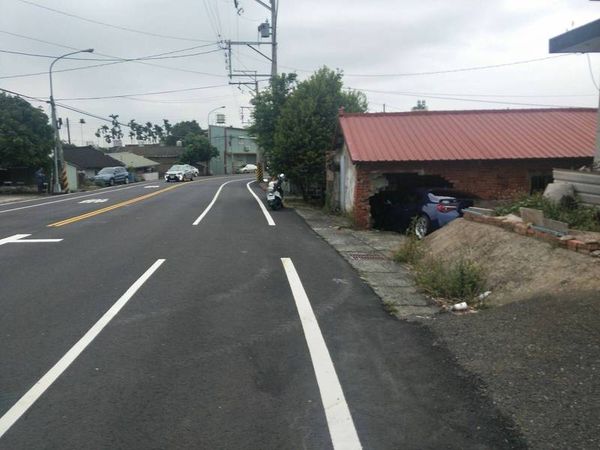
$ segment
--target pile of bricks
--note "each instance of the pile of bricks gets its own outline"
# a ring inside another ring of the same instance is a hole
[[[506,216],[491,216],[469,211],[465,211],[463,219],[479,223],[497,226],[524,236],[529,236],[572,251],[597,257],[600,257],[600,235],[597,241],[592,239],[580,240],[573,236],[568,234],[561,236],[554,233],[538,229],[529,223],[512,219]]]

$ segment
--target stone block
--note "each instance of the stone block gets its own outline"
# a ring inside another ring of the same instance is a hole
[[[520,213],[521,217],[525,223],[530,223],[537,226],[544,226],[544,216],[543,211],[535,209],[520,207]]]
[[[470,207],[464,210],[465,213],[472,213],[485,216],[495,216],[495,214],[494,210],[485,208],[474,207]]]
[[[543,221],[543,225],[544,227],[556,232],[563,234],[568,234],[569,230],[569,227],[567,223],[551,219],[545,218],[544,216]]]

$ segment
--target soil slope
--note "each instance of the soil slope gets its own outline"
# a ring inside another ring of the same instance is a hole
[[[487,299],[490,305],[501,305],[540,295],[596,291],[600,293],[600,259],[566,250],[532,238],[519,235],[494,226],[457,219],[424,239],[425,250],[437,259],[446,259],[464,255],[474,260],[485,270],[489,289],[493,294]]]

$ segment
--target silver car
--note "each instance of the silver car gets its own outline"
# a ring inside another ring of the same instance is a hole
[[[199,169],[194,166],[187,164],[184,165],[189,168],[192,172],[194,177],[195,177],[199,176],[200,172]]]
[[[174,165],[166,172],[164,176],[165,182],[178,181],[185,181],[187,180],[192,181],[194,177],[193,171],[191,170],[189,165],[185,165]]]

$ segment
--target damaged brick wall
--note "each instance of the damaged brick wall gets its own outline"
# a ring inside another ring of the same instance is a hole
[[[360,228],[369,228],[371,224],[369,199],[380,188],[379,183],[373,181],[378,175],[408,172],[413,172],[425,175],[438,175],[449,181],[456,189],[476,195],[483,200],[510,199],[530,192],[532,175],[551,173],[553,168],[565,168],[576,169],[591,162],[591,158],[559,158],[555,159],[493,160],[461,161],[404,162],[362,163],[357,165],[357,181],[354,194],[355,198],[353,214],[355,225]]]

